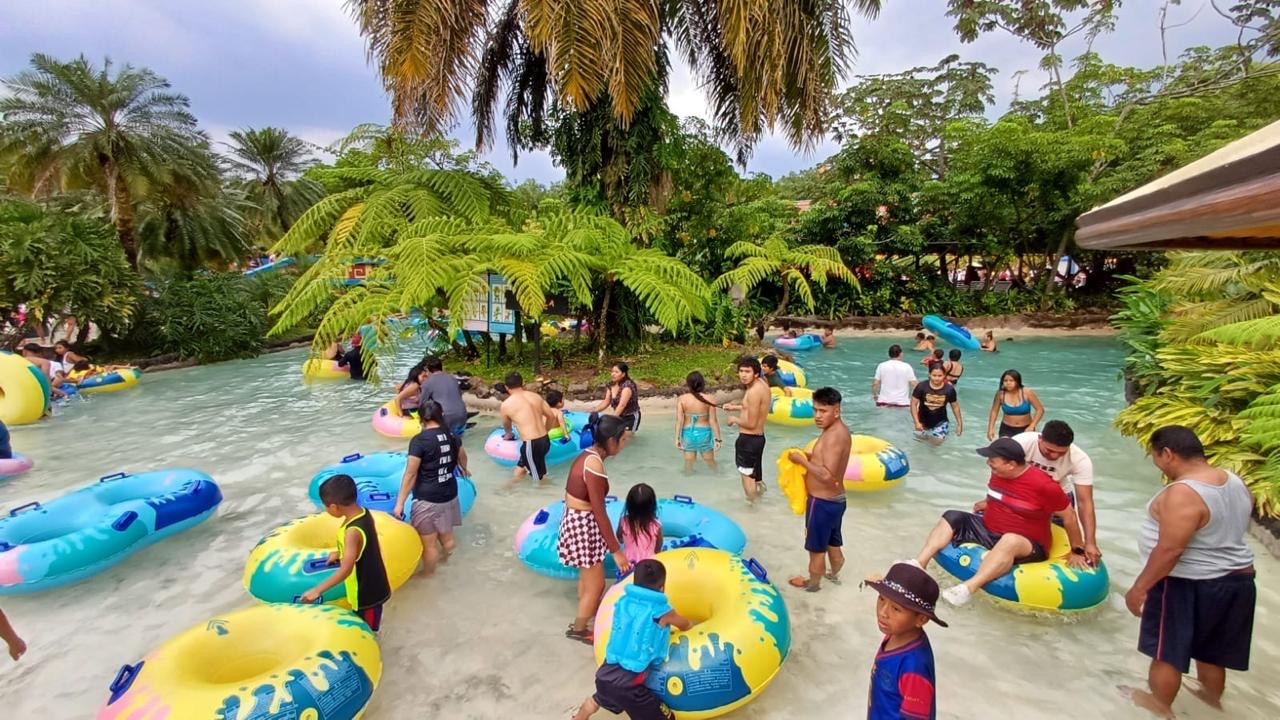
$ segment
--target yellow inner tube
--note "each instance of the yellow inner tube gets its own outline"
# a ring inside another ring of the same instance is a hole
[[[413,438],[421,431],[421,424],[416,416],[405,415],[394,398],[393,399],[385,403],[378,412],[380,416],[385,410],[385,416],[375,417],[373,424],[382,428],[377,431],[389,437]],[[398,435],[392,435],[391,430],[398,430]]]
[[[851,434],[851,450],[843,481],[845,492],[868,492],[890,489],[902,483],[906,473],[905,453],[901,453],[888,441],[868,435]],[[805,480],[806,470],[803,465],[792,462],[788,455],[799,448],[787,448],[780,453],[776,461],[779,485],[794,514],[803,514],[807,499]],[[901,474],[896,477],[889,477],[889,469],[881,457],[881,453],[902,455],[902,465],[897,469]],[[804,451],[811,453],[817,441],[816,437],[805,446]]]
[[[337,361],[318,358],[310,358],[303,363],[302,372],[304,379],[350,379],[350,374],[348,369],[338,367]]]
[[[229,709],[238,708],[237,718],[252,714],[263,696],[267,699],[263,710],[272,716],[296,702],[290,717],[315,719],[360,716],[381,676],[380,648],[372,632],[350,612],[335,607],[282,604],[260,605],[215,617],[177,635],[146,656],[140,664],[123,669],[116,683],[129,682],[100,709],[98,719],[124,720],[128,718],[225,718]],[[326,711],[337,706],[347,714]]]
[[[300,577],[307,560],[321,558],[336,550],[336,537],[341,519],[323,512],[293,520],[269,533],[252,550],[246,563],[243,581],[247,590],[254,582],[264,582],[259,578],[281,572]],[[393,591],[410,579],[417,568],[422,554],[421,540],[413,527],[380,511],[371,511],[374,517],[375,526],[389,583]],[[340,597],[331,603],[344,608],[350,608],[341,586],[325,594],[336,594]],[[307,581],[304,587],[299,595],[312,585]]]
[[[769,412],[766,419],[777,424],[799,427],[813,426],[813,409],[812,402],[813,390],[806,388],[788,388],[791,393],[789,397],[782,389],[774,387],[771,389],[771,403]]]
[[[700,720],[720,716],[753,701],[775,677],[791,648],[789,617],[784,600],[772,584],[758,580],[745,566],[741,556],[711,548],[686,548],[661,552],[655,556],[667,570],[665,593],[674,610],[697,623],[688,633],[672,629],[667,662],[662,667],[670,672],[664,685],[669,701],[684,697],[689,707],[681,708],[677,702],[670,702],[678,720]],[[597,664],[603,664],[612,627],[614,607],[633,578],[629,577],[614,585],[605,595],[595,621],[595,654]],[[732,690],[711,686],[729,681],[735,665],[748,692],[722,705],[698,708],[697,690],[721,690],[721,696],[732,696]],[[695,672],[705,667],[706,675],[695,676],[701,688],[689,687],[677,671],[686,667]]]
[[[42,418],[48,408],[50,393],[49,385],[39,369],[22,357],[8,353],[0,353],[0,420],[7,425],[21,425],[33,423]]]

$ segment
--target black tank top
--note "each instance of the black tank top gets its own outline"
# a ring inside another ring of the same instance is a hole
[[[626,406],[617,414],[622,415],[634,415],[639,413],[638,396],[638,389],[635,383],[628,377],[619,383],[613,386],[610,406],[616,410],[621,397],[621,393],[624,388],[630,390],[630,396]]]
[[[345,544],[345,536],[348,529],[357,529],[362,535],[363,544],[360,556],[357,558],[353,572],[345,581],[347,598],[355,611],[382,604],[390,597],[391,591],[383,560],[372,514],[366,509],[340,527],[339,548],[340,554],[346,551]]]

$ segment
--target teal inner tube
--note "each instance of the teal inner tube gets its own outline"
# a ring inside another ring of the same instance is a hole
[[[319,495],[320,484],[335,474],[348,474],[356,483],[358,503],[363,507],[392,514],[399,492],[407,460],[407,453],[403,451],[388,451],[364,455],[356,453],[343,457],[340,462],[324,467],[312,477],[309,487],[309,497],[318,509],[325,509]],[[454,470],[458,483],[458,496],[461,514],[465,516],[474,505],[477,495],[476,487],[471,479]],[[407,522],[411,516],[413,499],[411,494],[401,519]]]
[[[964,350],[977,351],[981,349],[981,342],[972,335],[968,329],[947,320],[937,315],[925,315],[922,320],[922,324],[926,329],[945,342],[949,344]]]

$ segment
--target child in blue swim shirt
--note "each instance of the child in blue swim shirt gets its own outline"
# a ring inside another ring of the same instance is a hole
[[[625,714],[633,720],[674,720],[674,713],[643,683],[650,666],[666,660],[671,626],[687,632],[694,624],[672,609],[664,593],[666,574],[664,565],[656,559],[645,559],[633,565],[633,584],[625,587],[623,596],[616,604],[604,663],[596,673],[596,692],[584,701],[575,716],[575,720],[585,720],[602,708],[616,714]]]
[[[868,702],[868,720],[935,720],[937,711],[934,659],[928,637],[923,628],[931,620],[943,628],[948,625],[936,616],[934,608],[939,595],[938,584],[928,574],[913,563],[900,562],[893,565],[883,579],[870,578],[865,582],[879,593],[876,610],[878,626],[884,637],[875,657],[871,677]]]

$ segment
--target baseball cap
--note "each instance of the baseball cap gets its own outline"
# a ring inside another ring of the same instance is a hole
[[[996,457],[1020,463],[1025,463],[1025,453],[1023,448],[1017,441],[1007,437],[1000,437],[987,446],[976,450],[978,455],[989,458]]]

